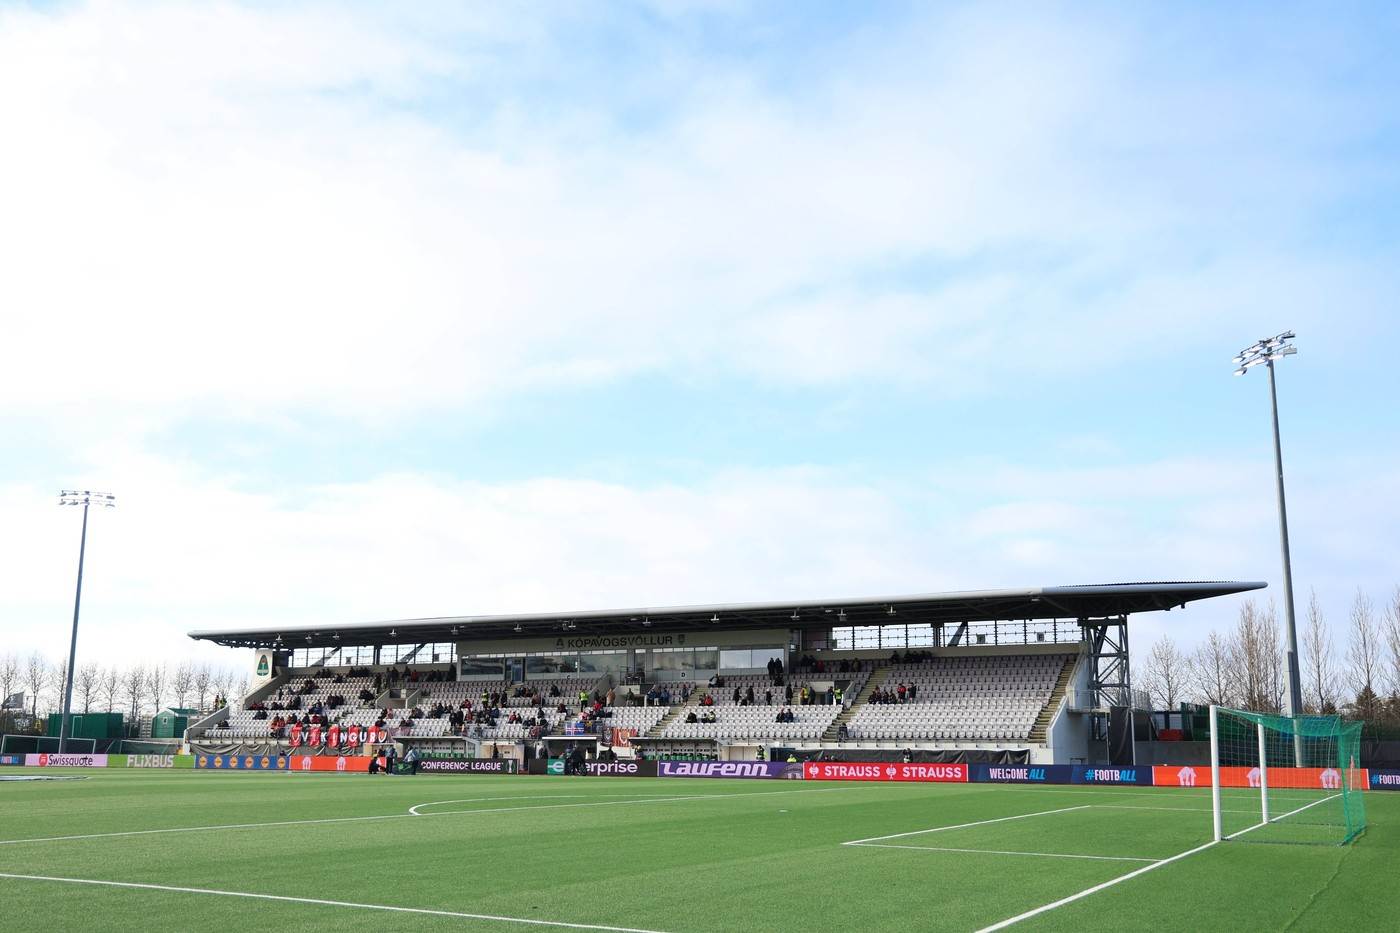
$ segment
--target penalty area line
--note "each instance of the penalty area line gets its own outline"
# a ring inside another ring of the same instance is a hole
[[[1045,905],[1030,910],[978,930],[977,933],[992,933],[1057,908],[1077,901],[1111,887],[1218,845],[1218,841],[1212,840],[1204,844],[1153,863]],[[1341,795],[1332,795],[1281,815],[1273,819],[1281,820]],[[1260,823],[1223,838],[1230,840],[1259,828],[1266,824]]]
[[[0,872],[0,878],[6,879],[106,887],[252,899],[420,915],[449,917],[462,919],[600,931],[612,933],[664,933],[660,931],[617,926],[515,917],[436,909],[373,904],[304,897],[144,883],[9,873]]]
[[[1053,853],[1005,850],[990,850],[966,848],[921,846],[877,843],[847,843],[854,846],[892,849],[1006,856],[1022,856],[1105,861],[1152,862],[1158,860],[1152,858]]]
[[[1090,809],[1091,805],[1086,804],[1076,806],[1014,815],[933,828],[866,838],[840,843],[846,846],[858,846],[893,839],[992,824],[1040,816]]]

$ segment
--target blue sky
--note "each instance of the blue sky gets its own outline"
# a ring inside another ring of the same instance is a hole
[[[225,625],[1149,579],[1278,579],[1265,379],[1232,379],[1229,357],[1256,338],[1295,328],[1300,352],[1279,373],[1300,603],[1313,587],[1338,625],[1357,586],[1381,601],[1400,580],[1397,371],[1379,351],[1400,337],[1400,70],[1394,7],[1023,5],[653,3],[514,5],[133,4],[0,5],[0,256],[0,428],[12,441],[0,463],[0,650],[62,652],[78,519],[52,505],[59,487],[111,488],[122,506],[95,521],[83,647],[97,659],[193,653],[183,631]],[[1142,625],[1144,638],[1170,627],[1189,644],[1235,611],[1229,602]]]

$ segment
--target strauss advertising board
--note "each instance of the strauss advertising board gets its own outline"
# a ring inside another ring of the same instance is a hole
[[[872,763],[815,761],[803,764],[803,777],[808,780],[821,780],[966,783],[968,779],[968,765],[964,763]]]

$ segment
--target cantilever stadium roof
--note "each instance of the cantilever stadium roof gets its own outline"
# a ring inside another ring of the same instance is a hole
[[[1171,609],[1192,601],[1260,589],[1267,584],[1260,582],[1157,582],[1084,585],[843,599],[748,603],[502,615],[464,616],[313,626],[280,626],[188,633],[191,638],[235,647],[328,647],[338,645],[441,642],[542,636],[565,629],[576,636],[642,632],[655,625],[671,631],[728,630],[763,628],[819,628],[900,623],[945,625],[977,621],[1100,618]]]

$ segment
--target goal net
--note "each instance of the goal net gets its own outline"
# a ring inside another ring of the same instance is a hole
[[[1287,717],[1211,706],[1210,717],[1212,803],[1215,840],[1316,844],[1346,844],[1364,830],[1366,823],[1359,755],[1361,724],[1330,716]]]

